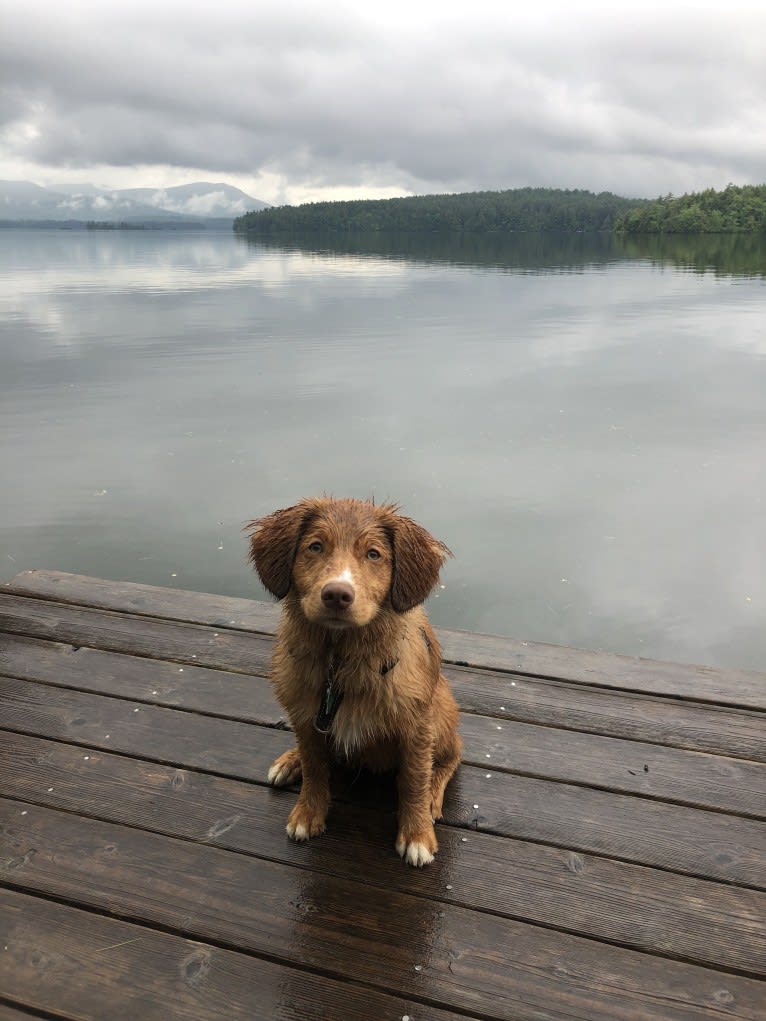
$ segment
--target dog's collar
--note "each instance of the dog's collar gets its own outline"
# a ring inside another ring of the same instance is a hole
[[[343,692],[337,688],[337,671],[338,667],[335,657],[331,654],[328,663],[327,680],[318,711],[314,721],[314,727],[320,734],[329,734],[334,720],[343,698]]]
[[[328,663],[327,679],[318,711],[314,720],[314,727],[319,733],[327,735],[331,730],[334,720],[343,699],[344,692],[337,687],[337,675],[339,664],[331,653]],[[383,677],[397,665],[398,659],[383,664],[379,670]]]

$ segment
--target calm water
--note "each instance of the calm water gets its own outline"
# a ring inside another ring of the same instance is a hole
[[[258,246],[226,234],[20,232],[0,230],[0,578],[34,566],[192,589],[264,597],[245,563],[244,520],[319,492],[397,500],[456,553],[429,608],[437,623],[535,640],[710,664],[766,669],[765,597],[766,395],[766,250],[762,241],[726,239],[624,248],[607,239],[522,237],[511,244],[462,240],[348,242],[342,249]]]

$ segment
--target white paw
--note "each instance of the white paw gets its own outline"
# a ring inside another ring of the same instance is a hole
[[[289,764],[280,763],[278,759],[268,770],[267,778],[269,783],[275,786],[286,786],[292,784],[298,777],[298,770]]]
[[[397,852],[412,866],[419,867],[429,864],[433,861],[434,856],[425,844],[413,841],[405,845],[402,841],[398,841],[396,845]]]
[[[289,837],[297,841],[303,841],[308,840],[310,835],[307,827],[303,823],[293,824],[289,822],[286,827],[286,831]]]

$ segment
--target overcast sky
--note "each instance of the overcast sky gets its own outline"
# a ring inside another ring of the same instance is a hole
[[[608,190],[628,196],[653,196],[733,183],[766,183],[766,3],[624,3],[485,2],[334,2],[239,0],[202,5],[172,0],[0,0],[0,179],[27,179],[43,185],[88,181],[109,187],[166,186],[198,180],[226,181],[269,203],[534,186]]]

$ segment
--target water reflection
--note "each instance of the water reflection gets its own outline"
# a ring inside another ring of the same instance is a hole
[[[647,259],[661,267],[676,267],[700,273],[711,271],[720,276],[766,277],[766,233],[736,234],[675,235],[655,236],[619,239],[617,243],[628,258]]]
[[[300,251],[329,256],[339,255],[490,268],[527,273],[581,269],[587,266],[603,265],[625,258],[609,234],[564,234],[520,233],[511,235],[466,233],[432,233],[408,234],[392,231],[372,233],[345,232],[279,235],[259,237],[240,236],[239,241],[254,250]]]
[[[430,608],[436,623],[524,638],[697,662],[761,668],[766,660],[763,504],[766,365],[762,250],[754,239],[665,240],[640,247],[604,237],[410,238],[405,243],[390,236],[255,245],[226,234],[0,232],[0,471],[5,482],[0,531],[0,577],[34,566],[229,594],[263,596],[245,565],[242,522],[317,491],[398,500],[456,552]]]
[[[518,233],[514,234],[442,233],[405,234],[392,231],[373,233],[342,232],[262,236],[238,236],[238,241],[256,251],[268,250],[312,253],[329,256],[345,255],[490,268],[527,273],[554,271],[575,271],[627,261],[647,260],[661,267],[676,267],[702,273],[711,271],[719,275],[762,277],[766,274],[766,235],[759,233],[742,234],[670,235],[628,237],[603,233]]]

